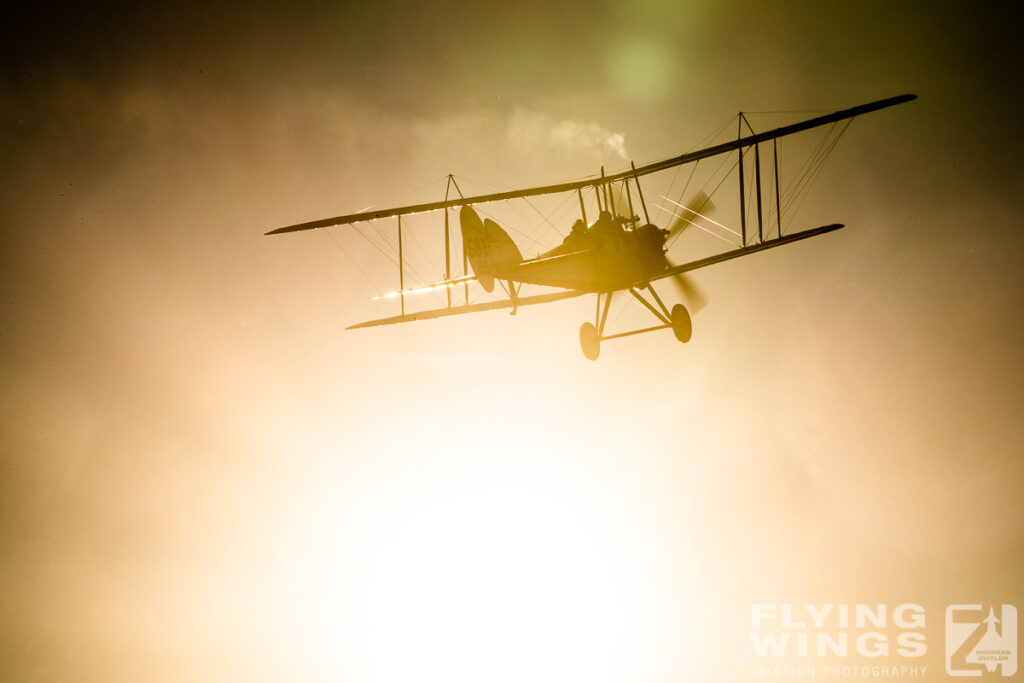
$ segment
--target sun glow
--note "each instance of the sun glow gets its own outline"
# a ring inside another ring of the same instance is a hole
[[[292,586],[293,597],[282,602],[281,620],[303,624],[306,654],[315,670],[352,679],[385,682],[426,681],[619,681],[651,674],[670,661],[693,625],[679,605],[678,592],[693,589],[694,577],[685,575],[672,551],[671,530],[643,505],[645,481],[624,482],[573,454],[556,464],[521,450],[523,444],[505,443],[488,452],[392,455],[349,474],[350,490],[314,495],[289,524],[281,553],[293,559],[279,567],[275,584]]]
[[[616,668],[628,606],[623,604],[623,567],[614,560],[614,549],[601,536],[584,501],[559,499],[567,490],[538,496],[520,483],[491,485],[471,493],[457,484],[439,486],[428,501],[417,501],[417,515],[383,528],[372,551],[361,612],[366,625],[366,652],[375,680],[410,680],[417,672],[432,671],[451,679],[534,680],[583,673],[591,679]]]

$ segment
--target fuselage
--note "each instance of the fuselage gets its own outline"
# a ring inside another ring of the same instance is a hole
[[[556,287],[583,292],[607,292],[643,285],[666,269],[665,244],[669,232],[651,224],[627,229],[625,219],[615,218],[607,211],[602,211],[597,221],[589,227],[580,219],[560,245],[534,258],[524,259],[516,245],[506,232],[491,219],[482,220],[472,207],[467,205],[460,212],[463,241],[470,265],[484,289],[491,291],[496,280]]]
[[[667,268],[664,246],[667,232],[652,224],[643,225],[635,229],[626,229],[609,219],[606,224],[600,220],[589,229],[573,231],[562,244],[536,258],[509,265],[494,274],[496,278],[531,284],[550,286],[589,292],[608,292],[641,285]]]

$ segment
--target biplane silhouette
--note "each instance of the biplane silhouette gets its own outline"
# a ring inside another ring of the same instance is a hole
[[[389,295],[399,297],[401,314],[351,325],[349,329],[393,324],[507,308],[513,309],[592,294],[597,296],[594,322],[584,322],[578,332],[584,357],[596,361],[603,341],[668,329],[684,344],[692,337],[692,317],[707,301],[688,273],[708,266],[838,230],[844,225],[836,223],[790,232],[783,231],[776,141],[780,138],[914,100],[916,95],[906,94],[853,107],[756,134],[742,113],[738,116],[749,132],[732,140],[638,167],[632,162],[628,170],[572,182],[465,197],[448,198],[454,179],[450,174],[445,200],[344,215],[277,228],[265,234],[272,235],[392,218],[397,218],[399,290]],[[702,191],[681,205],[670,228],[661,228],[651,221],[640,180],[645,176],[732,152],[738,155],[740,246],[676,265],[668,257],[667,246],[681,231],[707,217],[714,207],[710,197]],[[573,192],[579,196],[580,216],[560,245],[527,259],[508,233],[491,218],[481,219],[476,207],[506,200]],[[406,290],[402,234],[402,216],[444,211],[444,275],[442,281]],[[614,294],[626,291],[646,308],[656,321],[652,326],[605,334],[609,308]],[[406,295],[443,288],[448,292],[446,307],[406,312]],[[449,209],[459,209],[464,275],[453,277]],[[690,307],[678,302],[669,308],[655,290],[654,283],[667,279],[674,281]],[[474,280],[488,293],[500,282],[507,298],[470,304],[467,285]],[[771,142],[770,162],[775,165],[768,188],[762,187],[761,147]],[[763,209],[767,193],[774,193],[776,227],[767,226]],[[584,191],[593,192],[599,209],[595,220],[588,224]],[[555,288],[554,292],[525,296],[519,295],[524,284]],[[465,285],[466,303],[453,304],[452,287]],[[752,181],[744,171],[744,156],[753,150]]]

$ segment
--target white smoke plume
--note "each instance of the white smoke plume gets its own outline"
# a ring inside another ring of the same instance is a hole
[[[510,141],[516,146],[532,147],[541,145],[574,153],[582,153],[602,156],[611,153],[623,160],[628,160],[623,133],[612,131],[595,121],[586,121],[575,119],[567,119],[559,120],[545,114],[526,110],[519,108],[512,113],[507,123],[507,134]]]

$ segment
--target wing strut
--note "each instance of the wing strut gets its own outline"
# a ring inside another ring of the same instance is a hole
[[[739,202],[742,240],[741,243],[744,248],[747,244],[746,231],[746,217],[745,194],[744,182],[745,178],[743,159],[744,151],[742,147],[738,147],[738,153],[739,157],[738,161],[739,193]],[[737,140],[743,140],[741,138],[743,117],[742,112],[738,118],[737,126],[738,124]]]
[[[403,249],[401,216],[397,216],[398,244],[398,251],[400,278],[399,288],[400,294],[400,303],[401,313],[404,317],[405,312],[404,301],[404,272]]]

